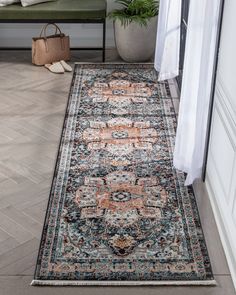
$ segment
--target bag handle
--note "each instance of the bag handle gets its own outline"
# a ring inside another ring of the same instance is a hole
[[[43,38],[46,39],[47,39],[46,32],[46,31],[48,27],[49,26],[51,25],[55,27],[55,31],[54,35],[56,35],[59,30],[60,35],[62,36],[64,35],[58,26],[54,23],[49,23],[47,24],[46,25],[42,27],[42,29],[40,33],[40,38],[41,38],[43,34]]]
[[[61,48],[64,52],[65,48],[64,39],[63,40],[64,35],[58,26],[54,23],[49,23],[44,26],[43,27],[40,34],[40,38],[42,38],[42,35],[44,35],[43,38],[45,42],[46,53],[47,52],[49,51],[48,44],[47,40],[46,31],[49,25],[53,25],[55,28],[56,29],[54,35],[56,35],[59,30],[61,43]]]

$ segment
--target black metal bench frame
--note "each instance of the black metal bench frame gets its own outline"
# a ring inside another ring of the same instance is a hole
[[[106,46],[106,18],[100,18],[98,19],[62,19],[64,20],[58,19],[53,19],[47,20],[49,19],[0,19],[0,23],[69,23],[82,24],[86,23],[89,24],[102,24],[103,37],[102,38],[102,46],[100,47],[90,47],[70,48],[73,50],[101,50],[102,52],[102,61],[105,62]],[[0,47],[0,50],[29,50],[32,48],[18,47]]]

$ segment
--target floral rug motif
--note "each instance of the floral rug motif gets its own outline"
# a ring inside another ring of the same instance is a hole
[[[81,284],[120,283],[155,284],[168,282],[203,283],[209,284],[214,280],[192,188],[184,186],[185,175],[173,169],[172,161],[176,124],[176,118],[168,82],[159,83],[152,65],[144,64],[76,64],[75,69],[50,196],[33,284]]]

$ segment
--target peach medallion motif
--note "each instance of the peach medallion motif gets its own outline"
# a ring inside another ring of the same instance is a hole
[[[159,184],[156,177],[144,178],[138,179],[134,172],[117,171],[109,174],[104,178],[98,177],[99,178],[86,177],[85,181],[85,185],[80,187],[76,192],[75,201],[77,205],[81,210],[81,219],[87,220],[90,218],[103,218],[107,228],[129,228],[133,226],[140,232],[142,231],[139,223],[142,218],[152,218],[157,224],[163,215],[162,210],[166,205],[168,195],[164,188]],[[127,255],[136,246],[138,246],[142,239],[139,241],[135,238],[136,232],[131,235],[127,233],[125,235],[116,233],[114,235],[107,234],[108,243],[117,255]],[[162,228],[161,224],[159,224],[159,230],[163,229]]]
[[[95,82],[88,92],[89,96],[91,97],[94,103],[99,103],[106,102],[115,108],[115,113],[124,114],[128,111],[124,108],[133,103],[147,103],[147,98],[151,96],[152,92],[150,87],[148,87],[146,83],[141,82],[133,83],[124,78],[129,74],[119,73],[113,73],[113,79],[106,83],[99,82]]]
[[[127,155],[138,149],[152,150],[152,146],[156,142],[158,138],[157,133],[155,129],[150,127],[150,121],[142,122],[133,122],[132,120],[124,118],[115,118],[105,122],[90,122],[91,127],[86,129],[83,133],[83,139],[88,145],[88,150],[97,150],[104,149],[110,152],[112,155],[117,156]]]

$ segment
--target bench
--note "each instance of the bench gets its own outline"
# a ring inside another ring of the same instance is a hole
[[[97,23],[102,25],[102,30],[103,34],[101,47],[83,48],[74,48],[72,49],[95,50],[102,50],[102,60],[105,61],[105,50],[106,28],[106,0],[58,0],[53,2],[47,2],[34,5],[26,7],[22,7],[19,3],[15,4],[4,7],[0,7],[0,23],[88,23],[92,24]]]

